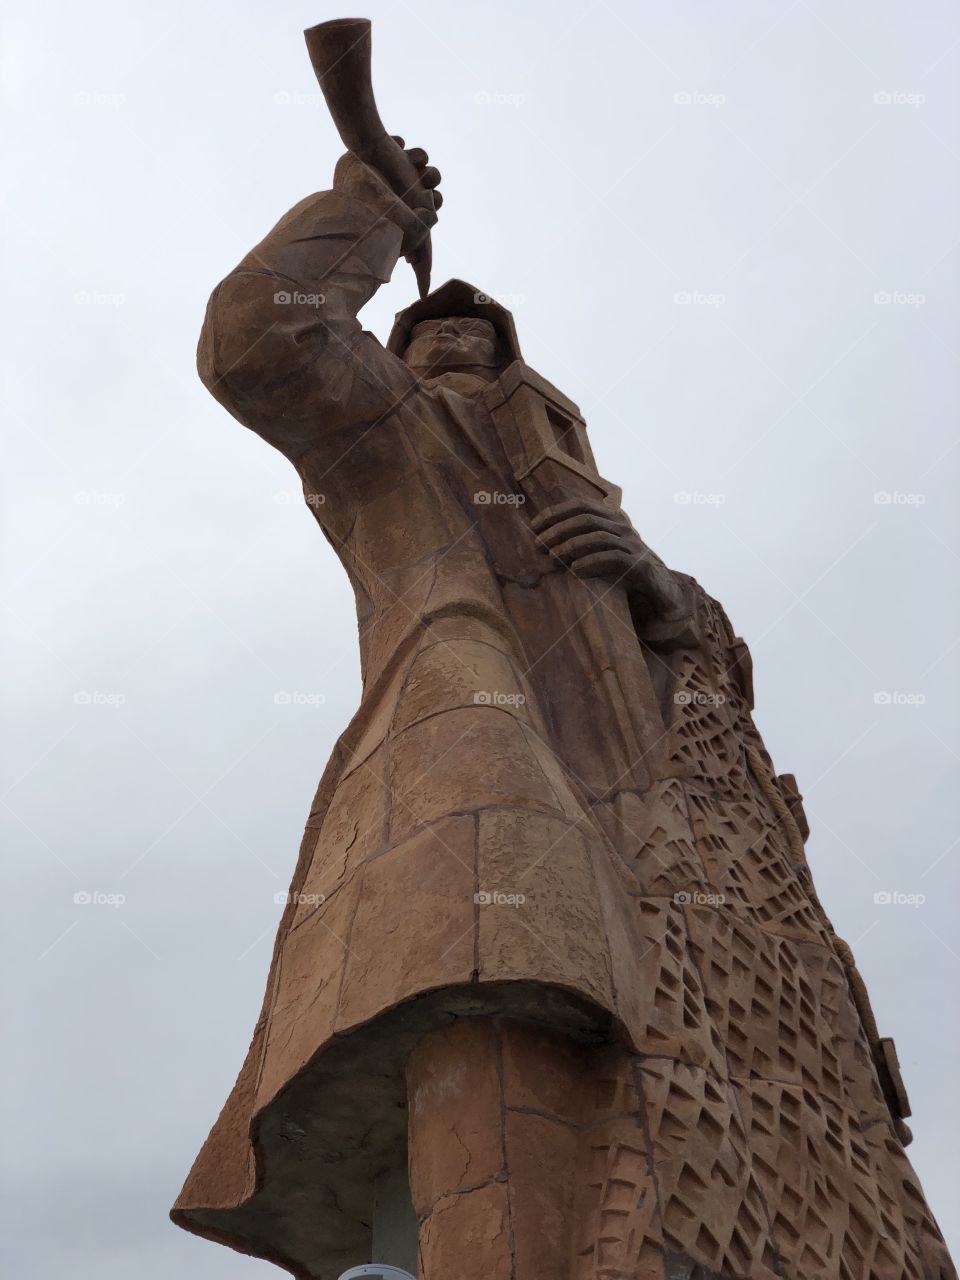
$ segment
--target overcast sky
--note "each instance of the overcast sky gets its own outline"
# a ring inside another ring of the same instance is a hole
[[[659,553],[719,597],[755,655],[758,723],[779,770],[797,773],[813,831],[808,851],[822,899],[865,974],[882,1034],[895,1035],[914,1110],[912,1156],[936,1215],[958,1250],[957,931],[957,475],[960,18],[949,0],[703,0],[432,3],[368,3],[374,23],[374,80],[383,118],[441,167],[446,202],[435,238],[435,283],[458,274],[513,308],[527,360],[583,407],[601,471],[621,484],[632,521]],[[5,334],[7,675],[15,734],[6,735],[5,859],[5,1190],[9,1273],[44,1280],[208,1280],[279,1273],[172,1228],[165,1215],[240,1066],[259,1007],[276,925],[315,783],[360,697],[355,622],[348,581],[300,499],[294,470],[209,398],[194,374],[194,350],[208,291],[295,200],[328,184],[340,149],[311,73],[300,30],[344,12],[299,0],[35,3],[6,14],[9,208]],[[363,317],[381,338],[415,286],[403,263]]]

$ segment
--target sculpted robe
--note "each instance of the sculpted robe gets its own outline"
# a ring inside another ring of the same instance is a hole
[[[357,604],[364,695],[319,784],[278,935],[261,1016],[239,1078],[184,1187],[173,1217],[187,1228],[323,1280],[368,1259],[371,1188],[404,1134],[403,1060],[420,1035],[454,1016],[498,1012],[543,1024],[586,1045],[618,1045],[641,1065],[646,1151],[604,1138],[582,1275],[640,1276],[649,1256],[695,1258],[699,1276],[945,1280],[954,1275],[902,1147],[907,1109],[891,1043],[879,1040],[853,960],[818,904],[804,856],[805,819],[793,778],[776,774],[752,720],[750,656],[720,607],[691,579],[679,578],[685,605],[671,620],[650,625],[617,585],[576,577],[541,549],[529,523],[535,512],[574,494],[619,504],[619,492],[597,474],[579,409],[523,363],[509,314],[456,280],[401,315],[387,350],[355,318],[398,260],[401,234],[352,197],[331,190],[301,201],[212,294],[199,347],[200,377],[226,409],[294,462],[311,510],[350,576]],[[419,381],[398,357],[414,322],[453,314],[482,316],[496,324],[507,358],[499,378],[477,397]]]

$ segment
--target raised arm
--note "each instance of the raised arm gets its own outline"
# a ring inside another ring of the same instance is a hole
[[[348,154],[337,164],[333,189],[309,196],[293,207],[213,292],[208,305],[198,350],[198,369],[203,383],[233,416],[294,460],[330,433],[377,421],[416,386],[416,379],[404,365],[361,328],[356,315],[381,284],[389,280],[398,258],[423,231],[423,225],[372,170]],[[436,186],[440,175],[428,166],[424,151],[408,150],[427,185]]]

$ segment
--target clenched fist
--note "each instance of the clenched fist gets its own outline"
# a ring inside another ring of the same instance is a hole
[[[437,189],[441,179],[441,173],[430,164],[426,151],[417,147],[405,149],[403,138],[387,137],[364,151],[362,158],[349,151],[337,164],[334,179],[334,187],[360,200],[382,217],[389,219],[403,231],[402,252],[406,255],[424,240],[437,221],[436,210],[442,205],[442,195]],[[417,183],[405,185],[395,178],[398,155],[405,156],[417,174]]]

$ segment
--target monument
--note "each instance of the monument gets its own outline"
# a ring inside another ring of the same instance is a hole
[[[892,1042],[879,1036],[855,961],[819,904],[804,853],[807,823],[794,777],[776,771],[752,718],[751,657],[721,608],[692,578],[669,570],[641,540],[596,465],[580,409],[524,361],[510,313],[472,285],[456,279],[429,293],[429,237],[440,203],[437,170],[381,128],[369,83],[369,24],[350,20],[307,32],[315,67],[348,150],[329,189],[300,201],[213,291],[199,344],[199,374],[221,405],[294,463],[310,509],[355,590],[364,694],[321,779],[308,819],[249,1055],[172,1213],[181,1226],[315,1280],[375,1261],[433,1280],[945,1280],[956,1276],[906,1154],[908,1105]],[[414,265],[422,296],[398,316],[386,349],[356,319],[403,254]]]

